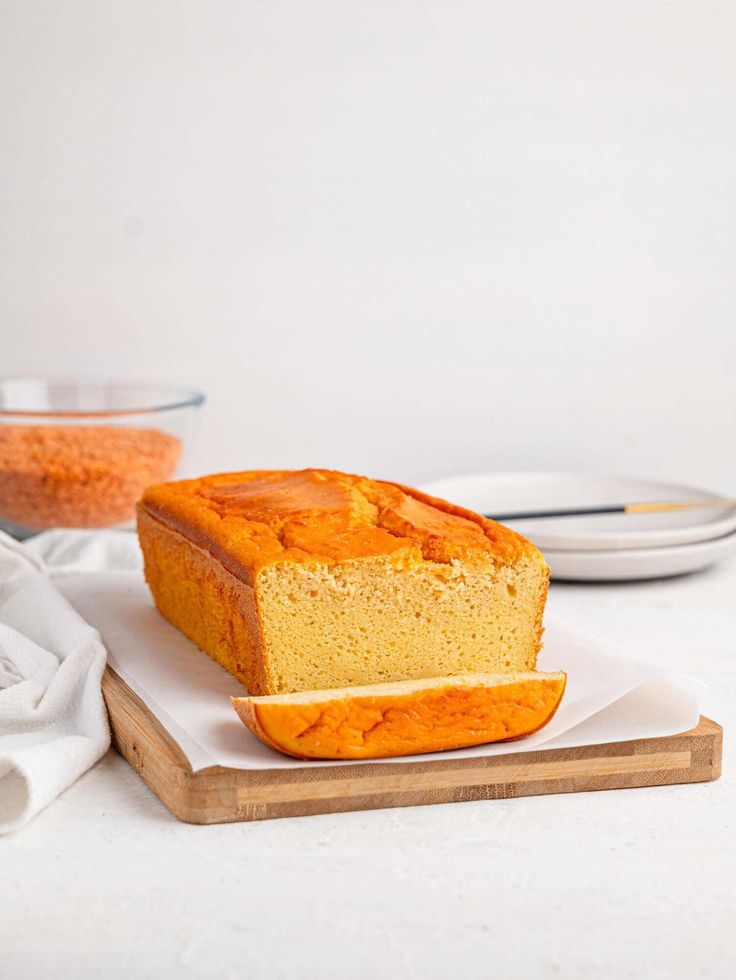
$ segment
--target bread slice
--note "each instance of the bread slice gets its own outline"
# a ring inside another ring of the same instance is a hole
[[[478,515],[403,486],[325,470],[232,473],[154,486],[146,490],[138,510],[138,528],[148,583],[161,614],[237,677],[254,696],[466,673],[533,670],[540,645],[549,571],[538,549],[518,534]]]
[[[517,672],[506,674],[470,674],[350,688],[251,698],[232,698],[232,702],[241,720],[260,741],[287,755],[307,759],[370,759],[433,752],[525,737],[546,725],[556,711],[565,690],[565,673]]]

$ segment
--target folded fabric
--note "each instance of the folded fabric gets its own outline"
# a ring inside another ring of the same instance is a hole
[[[101,679],[107,653],[96,630],[89,626],[56,589],[42,556],[45,545],[37,540],[32,547],[21,544],[0,531],[0,832],[12,831],[22,826],[70,785],[105,753],[111,741],[101,689]],[[59,539],[52,536],[45,544],[50,550],[61,549],[61,567],[71,555],[73,538]],[[88,541],[80,553],[99,547]]]
[[[40,559],[53,579],[88,572],[131,571],[142,571],[142,555],[135,532],[122,530],[88,530],[52,529],[38,534],[24,542],[25,551]]]

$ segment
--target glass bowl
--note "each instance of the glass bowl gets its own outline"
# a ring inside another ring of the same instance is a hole
[[[174,478],[186,464],[204,395],[195,389],[153,384],[80,378],[0,378],[0,528],[20,539],[50,527],[94,528],[124,526],[134,518],[136,504],[145,486]]]

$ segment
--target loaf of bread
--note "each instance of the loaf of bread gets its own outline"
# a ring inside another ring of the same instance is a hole
[[[147,489],[138,507],[138,531],[145,561],[145,575],[158,608],[165,617],[243,683],[251,695],[263,695],[462,674],[535,670],[550,571],[532,543],[502,525],[404,486],[326,470],[233,472],[159,485]]]

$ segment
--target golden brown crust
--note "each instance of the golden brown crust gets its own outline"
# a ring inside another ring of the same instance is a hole
[[[471,675],[431,679],[427,684],[377,684],[362,688],[318,691],[312,699],[306,700],[300,695],[270,698],[232,698],[232,703],[241,720],[258,739],[281,753],[302,759],[372,759],[441,751],[500,741],[513,741],[528,737],[546,726],[557,711],[566,687],[565,673],[522,673],[500,680],[498,675]]]
[[[269,674],[254,591],[251,586],[229,572],[207,551],[194,544],[144,511],[138,510],[138,534],[145,557],[145,576],[159,612],[237,678],[252,694],[269,694],[275,689]]]
[[[254,704],[249,698],[231,698],[231,702],[242,722],[257,739],[270,748],[283,754],[298,758],[305,758],[302,756],[295,756],[290,752],[286,751],[275,741],[271,737],[261,724]]]
[[[338,562],[387,554],[398,566],[426,561],[445,563],[459,561],[512,565],[524,557],[542,557],[529,541],[507,528],[474,513],[401,485],[328,470],[309,469],[298,471],[260,471],[222,474],[148,487],[139,508],[215,556],[232,573],[252,585],[261,567],[278,562]]]

